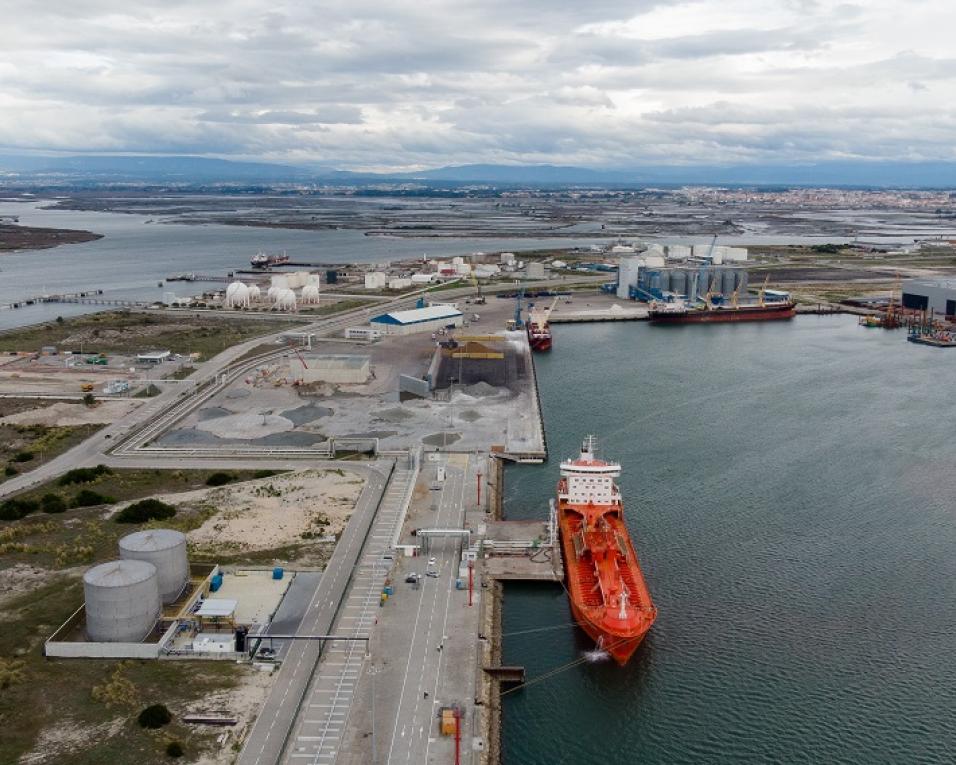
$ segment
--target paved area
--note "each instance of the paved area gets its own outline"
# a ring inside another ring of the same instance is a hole
[[[300,640],[289,648],[274,685],[246,741],[238,762],[243,765],[271,765],[278,762],[297,711],[307,689],[319,657],[321,645],[318,641]],[[297,634],[329,634],[357,559],[364,545],[386,487],[386,477],[372,470],[348,525],[338,543],[324,575],[320,579]]]
[[[432,540],[427,556],[398,559],[394,573],[395,594],[385,605],[372,639],[371,655],[357,681],[356,703],[348,722],[348,732],[336,764],[345,765],[392,763],[406,765],[453,762],[454,739],[439,735],[437,713],[441,706],[457,702],[466,709],[462,727],[462,762],[469,763],[475,755],[474,706],[480,589],[476,578],[471,608],[468,604],[468,591],[456,589],[459,559],[458,542],[449,538]],[[468,455],[440,455],[446,461],[446,477],[434,511],[426,488],[433,480],[435,463],[425,463],[417,497],[407,521],[402,543],[415,542],[408,534],[412,527],[462,527],[466,522],[476,526],[478,517],[473,509],[476,466],[485,464]],[[410,572],[424,573],[431,568],[438,577],[424,576],[419,586],[404,582]],[[428,566],[428,557],[435,557],[435,566]]]
[[[268,629],[270,634],[296,634],[306,613],[308,606],[322,576],[321,572],[307,571],[298,571],[295,575]],[[277,660],[283,660],[294,641],[276,641],[264,641],[263,644],[273,648],[276,652]]]
[[[337,641],[329,644],[324,651],[307,694],[296,718],[292,735],[285,750],[284,763],[330,763],[335,761],[345,732],[357,680],[368,649],[364,641]],[[369,636],[380,612],[380,599],[386,577],[393,562],[385,556],[403,519],[405,510],[417,472],[402,464],[396,468],[386,491],[333,627],[333,635]]]

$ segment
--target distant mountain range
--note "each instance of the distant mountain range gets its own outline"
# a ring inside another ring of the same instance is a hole
[[[444,167],[418,172],[386,173],[363,173],[315,167],[249,162],[186,156],[81,156],[53,157],[0,155],[0,169],[34,181],[56,179],[99,183],[120,182],[198,184],[221,183],[255,183],[310,182],[349,185],[417,182],[439,186],[477,184],[512,186],[543,186],[636,187],[686,185],[902,187],[956,188],[956,163],[831,161],[799,165],[744,165],[646,166],[625,170],[613,170],[551,165],[512,165],[474,164]]]

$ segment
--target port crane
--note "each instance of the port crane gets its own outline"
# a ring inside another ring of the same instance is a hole
[[[514,317],[508,323],[508,329],[511,330],[521,329],[525,326],[521,316],[522,307],[521,302],[524,295],[524,289],[522,286],[520,289],[516,289],[515,298],[516,299],[515,306]]]
[[[485,304],[486,300],[482,293],[480,284],[475,273],[475,272],[473,267],[470,273],[471,280],[476,290],[476,295],[472,300],[473,304],[481,305]]]

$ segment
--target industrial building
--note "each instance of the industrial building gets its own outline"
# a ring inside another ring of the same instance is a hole
[[[327,354],[311,356],[303,356],[297,353],[291,362],[291,370],[294,377],[304,383],[361,384],[367,382],[371,374],[370,357],[361,355],[337,354]]]
[[[344,335],[345,339],[356,340],[371,342],[380,339],[385,335],[384,330],[367,327],[349,327],[344,330]]]
[[[666,294],[681,295],[691,302],[702,299],[710,292],[729,297],[735,292],[740,296],[747,295],[748,275],[745,269],[721,266],[708,265],[681,267],[644,267],[645,258],[626,258],[622,261],[615,292],[618,297],[639,300],[662,299]]]
[[[902,290],[902,304],[904,308],[926,312],[932,314],[949,317],[956,317],[956,279],[935,279],[933,280],[909,280],[903,283]]]
[[[405,335],[420,332],[432,332],[449,327],[461,327],[464,319],[462,312],[455,308],[444,305],[437,305],[428,307],[390,312],[373,318],[369,321],[373,327],[383,330],[387,334]]]
[[[365,274],[364,281],[364,285],[366,289],[382,289],[386,287],[387,281],[386,273],[381,272],[371,272]]]

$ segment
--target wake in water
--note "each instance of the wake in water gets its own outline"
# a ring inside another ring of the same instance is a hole
[[[597,663],[606,661],[611,658],[608,652],[600,648],[596,648],[589,651],[585,651],[583,655],[585,659],[588,663]]]

